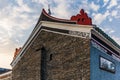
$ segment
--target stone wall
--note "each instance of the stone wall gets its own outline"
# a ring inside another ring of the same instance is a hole
[[[90,80],[90,44],[90,40],[88,39],[81,38],[64,35],[50,32],[45,31],[41,31],[37,38],[35,40],[25,54],[13,69],[13,80]]]
[[[37,51],[33,48],[35,47],[30,46],[30,47],[26,52],[25,54],[17,64],[12,70],[12,80],[40,80],[40,51]]]

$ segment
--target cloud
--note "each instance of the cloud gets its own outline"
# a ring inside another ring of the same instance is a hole
[[[120,46],[120,38],[115,36],[112,36],[112,37]]]
[[[47,12],[48,8],[48,4],[50,4],[52,15],[59,18],[69,18],[71,16],[72,10],[68,9],[72,6],[70,4],[74,3],[74,1],[58,0],[50,0],[52,1],[46,0],[32,0],[32,2],[34,2],[38,4],[39,2],[39,5],[42,5],[42,8],[46,9]]]
[[[117,0],[111,0],[108,6],[107,5],[107,9],[109,9],[117,5]]]
[[[109,0],[103,0],[104,4],[103,7],[105,7],[109,2]]]
[[[120,9],[120,5],[119,6],[118,4],[117,9]]]
[[[109,22],[112,22],[113,19],[110,17],[109,18]]]
[[[54,7],[53,8],[54,17],[55,16],[62,18],[70,18],[70,17],[72,13],[70,9],[69,8],[71,7],[69,3],[71,3],[66,1],[62,0],[57,1],[59,0],[53,0],[55,2],[56,6]]]
[[[96,4],[92,1],[93,2],[89,2],[88,0],[82,0],[81,2],[82,4],[79,3],[78,6],[79,4],[79,9],[83,9],[84,7],[85,11],[89,12],[92,11],[93,11],[97,12],[100,8],[100,5]]]
[[[98,4],[100,1],[100,0],[96,0]]]
[[[114,20],[112,19],[116,19],[120,18],[119,15],[120,17],[119,12],[117,9],[113,9],[115,10],[112,10],[111,9],[110,14],[108,18],[110,22]]]
[[[96,11],[98,11],[100,7],[100,6],[96,4],[95,4],[93,1],[90,5],[91,10]]]
[[[117,10],[113,10],[111,14],[111,16],[116,17],[118,12]]]
[[[48,8],[48,4],[49,4],[53,1],[51,0],[52,1],[46,0],[33,0],[31,1],[40,5],[42,5],[43,8],[47,9]]]
[[[18,47],[22,46],[25,41],[28,37],[31,31],[34,27],[40,14],[36,14],[33,9],[24,2],[22,1],[24,0],[17,0],[14,2],[18,5],[13,4],[12,2],[8,5],[4,6],[4,8],[1,7],[0,14],[0,20],[1,18],[0,23],[0,44],[3,44],[1,45],[0,46],[0,55],[3,55],[1,56],[0,57],[0,61],[1,61],[1,59],[5,58],[5,59],[9,56],[5,56],[5,55],[9,55],[10,58],[9,59],[8,57],[9,61],[5,60],[3,61],[2,59],[2,61],[8,65],[9,65],[12,60],[14,51],[15,48]],[[3,63],[1,62],[0,63],[1,67],[6,65],[1,64]],[[6,63],[10,62],[9,63],[9,64]],[[8,67],[7,65],[6,67]],[[36,10],[37,12],[37,9]]]
[[[10,68],[11,70],[11,66],[9,65],[7,65],[11,63],[11,57],[14,55],[8,54],[0,54],[0,67],[6,68]],[[3,59],[3,57],[4,57],[4,58]]]
[[[108,12],[107,10],[104,14],[98,13],[99,14],[94,14],[93,17],[93,23],[96,23],[94,24],[100,25],[110,14],[109,10]]]
[[[109,35],[114,33],[116,31],[110,28],[106,28],[108,27],[104,28],[105,29],[102,28],[103,31],[109,34]]]
[[[104,28],[100,28],[106,33],[114,40],[120,45],[120,38],[114,35],[112,35],[116,33],[114,29],[110,28],[108,28],[107,26]]]
[[[43,4],[48,4],[48,0],[32,0],[32,2],[34,2],[39,3],[45,5]]]

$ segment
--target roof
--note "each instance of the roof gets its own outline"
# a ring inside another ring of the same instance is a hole
[[[108,54],[110,55],[114,55],[118,58],[120,59],[120,48],[119,44],[115,42],[112,38],[99,28],[95,26],[94,26],[92,30],[91,31],[91,39],[99,44],[103,47],[105,48],[103,49],[106,49]],[[106,52],[105,51],[105,53],[106,53]]]
[[[101,34],[112,43],[117,47],[120,49],[120,45],[117,43],[108,35],[98,27],[94,26],[96,27],[93,28]]]
[[[68,20],[66,19],[62,19],[54,17],[50,15],[43,9],[42,8],[42,12],[36,26],[38,25],[40,21],[46,21],[55,22],[64,23],[75,24],[88,25],[92,25],[92,21],[90,17],[88,17],[87,12],[86,14],[82,8],[80,11],[80,13],[75,16],[70,16],[72,17]]]
[[[1,68],[0,69],[0,74],[7,73],[5,72],[11,71],[11,69]]]
[[[36,26],[38,25],[40,21],[45,21],[56,22],[63,23],[76,24],[76,21],[72,21],[70,20],[57,18],[50,15],[43,9],[42,10],[42,11]]]

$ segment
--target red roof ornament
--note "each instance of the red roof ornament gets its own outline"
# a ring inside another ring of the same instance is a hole
[[[13,59],[15,59],[19,53],[20,49],[21,51],[21,46],[20,48],[16,48],[15,50]]]
[[[82,8],[80,11],[80,14],[75,15],[77,16],[72,16],[71,19],[72,21],[76,21],[78,23],[76,24],[87,25],[92,25],[92,21],[90,17],[88,17],[87,12],[86,14]]]

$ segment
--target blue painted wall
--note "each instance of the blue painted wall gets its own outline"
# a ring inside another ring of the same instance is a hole
[[[90,50],[90,80],[120,80],[120,62],[114,59],[109,55],[102,52],[96,48],[91,44],[90,47],[91,45]],[[113,73],[103,70],[99,68],[99,58],[100,56],[104,56],[103,57],[108,59],[115,63],[116,67],[116,69],[115,73]]]

